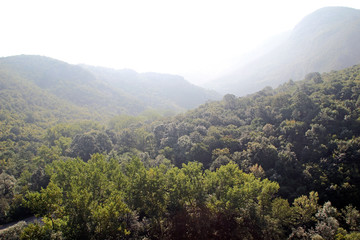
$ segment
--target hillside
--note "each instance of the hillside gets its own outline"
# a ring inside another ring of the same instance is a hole
[[[154,129],[155,138],[159,149],[163,149],[165,156],[178,166],[187,161],[196,160],[202,162],[206,168],[214,169],[233,160],[245,171],[250,171],[254,165],[261,165],[266,177],[280,183],[280,193],[290,199],[312,190],[319,190],[320,197],[341,205],[348,201],[358,205],[353,200],[359,197],[357,184],[360,178],[357,172],[359,166],[354,161],[358,155],[360,131],[359,113],[360,85],[360,65],[346,69],[323,74],[313,73],[307,75],[305,80],[297,82],[289,81],[274,90],[267,88],[246,97],[238,98],[231,94],[225,95],[222,101],[206,104]]]
[[[225,93],[231,93],[242,96],[259,90],[267,86],[276,87],[290,79],[295,80],[301,80],[308,72],[325,72],[333,70],[339,70],[360,63],[360,47],[358,43],[360,40],[360,10],[342,7],[327,7],[318,10],[307,16],[300,22],[294,28],[287,39],[280,43],[278,47],[263,55],[254,60],[240,66],[233,72],[213,82],[215,88]]]
[[[359,158],[360,154],[360,64],[346,69],[322,74],[310,73],[300,82],[289,81],[275,89],[267,88],[246,97],[239,98],[228,93],[221,101],[209,102],[188,112],[164,119],[157,118],[151,115],[115,117],[105,125],[91,121],[50,122],[46,126],[32,129],[44,119],[30,116],[20,120],[8,113],[12,108],[16,112],[30,105],[21,100],[4,106],[0,121],[1,126],[0,151],[0,224],[36,213],[43,218],[43,224],[26,225],[22,223],[0,232],[0,237],[6,239],[7,234],[21,234],[22,239],[49,239],[60,235],[62,239],[126,239],[150,238],[155,239],[214,239],[276,239],[322,238],[327,239],[358,239],[360,232],[359,224],[360,190]],[[58,114],[58,110],[54,109],[47,114]],[[30,89],[35,86],[25,82]]]
[[[117,70],[100,67],[86,66],[82,66],[94,74],[98,80],[105,82],[113,88],[122,90],[132,96],[135,96],[143,102],[155,109],[177,109],[181,110],[194,108],[207,101],[211,100],[220,99],[220,95],[216,92],[203,89],[190,83],[180,76],[167,74],[153,73],[138,73],[132,70],[127,69],[121,70]]]
[[[120,71],[105,69],[99,71],[94,71],[101,68],[79,66],[73,65],[57,60],[46,57],[21,55],[17,56],[2,58],[0,60],[0,66],[10,77],[4,77],[2,80],[6,85],[11,84],[11,78],[19,78],[27,85],[33,85],[31,87],[45,96],[51,97],[48,102],[61,101],[57,105],[61,105],[67,103],[70,108],[80,108],[91,113],[93,119],[101,120],[108,119],[113,116],[124,114],[136,115],[150,108],[161,110],[182,111],[195,107],[209,100],[219,98],[215,92],[210,94],[205,90],[190,84],[184,79],[180,77],[162,74],[142,74],[141,76],[133,71],[135,78],[130,74],[126,74],[126,70]],[[20,86],[17,92],[21,94],[22,89]]]

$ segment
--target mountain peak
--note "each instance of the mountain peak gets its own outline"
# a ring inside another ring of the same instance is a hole
[[[303,18],[295,27],[293,30],[292,37],[295,38],[300,37],[305,34],[313,33],[315,34],[319,31],[323,31],[334,26],[342,27],[348,22],[352,22],[358,20],[360,17],[360,10],[355,9],[346,7],[326,7],[319,9]]]
[[[314,12],[303,18],[292,31],[288,39],[283,41],[278,47],[266,53],[254,60],[241,65],[238,69],[219,80],[221,81],[222,87],[225,91],[239,95],[245,95],[259,90],[267,86],[275,87],[291,79],[296,80],[302,79],[307,73],[314,72],[325,72],[333,70],[337,70],[355,65],[360,63],[360,26],[360,10],[344,7],[325,7]]]

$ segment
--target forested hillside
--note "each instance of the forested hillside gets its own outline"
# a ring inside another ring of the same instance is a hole
[[[282,42],[277,42],[277,47],[270,49],[264,49],[264,54],[254,59],[250,57],[251,61],[237,66],[234,70],[220,78],[213,81],[214,88],[225,93],[231,93],[241,96],[258,91],[267,86],[275,87],[291,79],[295,81],[303,79],[306,74],[310,72],[327,72],[333,70],[339,70],[360,63],[360,47],[358,43],[360,40],[360,10],[343,7],[325,7],[310,14],[300,21]]]
[[[196,107],[203,103],[210,100],[219,99],[219,95],[215,92],[211,92],[191,84],[181,77],[177,76],[156,73],[140,74],[130,70],[114,70],[97,67],[73,65],[57,60],[41,56],[22,55],[3,58],[0,58],[0,68],[8,74],[1,78],[4,88],[10,85],[18,84],[31,86],[35,99],[38,94],[43,96],[43,102],[59,102],[50,106],[66,104],[70,108],[79,109],[92,113],[92,119],[101,120],[107,120],[114,116],[122,114],[137,115],[147,110],[154,109],[161,111],[179,112]],[[23,95],[33,96],[28,92],[24,93],[25,89],[20,87],[14,89],[18,95],[14,100],[10,99],[10,101],[19,101]],[[23,104],[26,105],[27,101]]]
[[[135,96],[143,102],[143,104],[150,106],[155,109],[172,109],[177,110],[192,109],[210,100],[220,100],[221,98],[219,94],[214,91],[206,90],[200,87],[198,87],[186,81],[183,77],[175,75],[155,73],[150,72],[146,73],[138,73],[132,70],[127,69],[123,70],[117,70],[100,67],[86,66],[82,66],[95,75],[99,80],[107,82],[109,86],[111,86],[116,89],[121,89],[131,95]]]
[[[32,128],[40,125],[41,120],[35,117],[18,121],[11,114],[12,108],[21,107],[21,103],[2,109],[1,121],[0,178],[1,184],[0,215],[2,223],[22,218],[26,215],[36,214],[42,218],[43,224],[38,223],[26,225],[22,222],[1,232],[0,236],[18,235],[22,239],[262,239],[359,239],[360,233],[360,185],[359,160],[360,152],[360,64],[347,69],[322,74],[316,73],[307,74],[304,80],[297,82],[289,81],[276,89],[266,88],[254,94],[239,98],[229,94],[220,101],[206,103],[195,109],[182,114],[164,119],[154,112],[148,112],[138,116],[121,115],[114,117],[105,124],[89,120],[46,123],[46,127]],[[37,130],[36,138],[27,133]],[[12,131],[7,127],[11,121]],[[84,112],[84,119],[90,115]]]

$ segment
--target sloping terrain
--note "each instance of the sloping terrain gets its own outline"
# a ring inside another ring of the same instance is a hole
[[[60,101],[62,105],[65,101],[69,106],[83,109],[102,119],[117,115],[124,114],[136,115],[147,109],[170,110],[177,112],[196,107],[208,100],[215,99],[220,96],[215,93],[211,93],[199,87],[193,85],[189,83],[181,77],[171,75],[151,73],[139,74],[130,70],[114,70],[102,68],[89,67],[73,65],[57,60],[41,56],[34,56],[23,55],[3,58],[0,59],[0,68],[8,74],[1,79],[3,85],[15,84],[14,78],[21,79],[21,84],[13,89],[16,93],[22,94],[23,88],[19,86],[29,86],[26,94],[30,94],[33,91],[41,92],[40,95],[46,95],[53,100],[43,100],[49,103],[51,107],[60,105],[53,101]]]
[[[342,69],[360,63],[360,20],[360,10],[343,7],[327,7],[318,10],[307,16],[293,29],[288,38],[281,43],[277,48],[241,66],[237,70],[217,80],[213,83],[218,86],[220,91],[227,93],[232,93],[238,95],[245,95],[262,89],[267,86],[275,87],[289,80],[301,80],[308,72],[324,72]]]
[[[246,97],[239,98],[230,94],[225,95],[222,101],[209,102],[191,111],[168,118],[155,118],[143,116],[118,116],[106,124],[92,121],[50,122],[43,128],[36,124],[47,124],[43,119],[28,115],[20,119],[11,112],[20,113],[32,106],[26,101],[16,101],[24,93],[8,98],[8,105],[2,100],[0,122],[0,225],[35,214],[43,218],[43,224],[27,225],[23,221],[13,227],[0,231],[0,239],[6,239],[9,234],[35,239],[37,235],[46,240],[58,235],[65,239],[134,239],[148,237],[159,239],[192,239],[243,239],[245,235],[249,239],[296,239],[299,235],[306,239],[358,239],[360,235],[358,224],[360,219],[359,206],[360,107],[360,64],[349,68],[322,74],[310,72],[303,81],[289,81],[275,89],[268,88]],[[30,92],[35,85],[31,85],[24,80],[27,90],[33,95],[38,92]],[[58,113],[59,109],[44,111],[44,116]],[[78,116],[75,112],[71,117]]]
[[[182,77],[177,75],[163,74],[150,72],[146,73],[138,73],[130,69],[116,70],[102,67],[82,66],[95,75],[98,80],[105,82],[113,88],[120,89],[133,96],[135,96],[143,102],[156,109],[162,109],[171,107],[175,109],[192,109],[209,100],[220,99],[220,95],[213,91],[206,90],[190,83]]]

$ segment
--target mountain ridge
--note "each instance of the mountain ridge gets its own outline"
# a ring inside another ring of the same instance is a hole
[[[343,7],[326,7],[316,11],[303,18],[294,28],[291,32],[289,37],[278,47],[258,58],[240,66],[237,69],[225,76],[216,80],[218,82],[222,92],[229,92],[238,95],[245,95],[262,89],[267,86],[275,87],[289,80],[301,80],[307,73],[314,72],[325,72],[333,70],[338,70],[360,63],[360,46],[357,44],[360,40],[360,10]]]
[[[35,91],[41,91],[51,96],[55,99],[65,101],[72,106],[76,108],[81,108],[102,118],[107,118],[118,115],[125,114],[136,115],[148,109],[168,110],[178,112],[193,108],[209,100],[219,99],[219,95],[210,92],[206,90],[191,84],[181,77],[173,77],[173,75],[159,74],[154,73],[150,74],[139,74],[132,70],[109,70],[103,67],[101,72],[94,70],[101,68],[81,65],[74,65],[48,57],[35,55],[19,55],[2,58],[0,58],[0,67],[10,75],[21,80],[35,85],[38,89]],[[151,89],[145,89],[149,88],[149,84],[145,85],[145,81],[154,83],[150,80],[158,80],[162,82]],[[190,100],[190,104],[184,103],[181,98],[175,98],[176,94],[186,96],[184,98]],[[1,80],[4,85],[9,84],[6,76]],[[173,79],[176,79],[177,83],[175,85]],[[114,74],[120,72],[123,74],[118,75]],[[164,94],[155,94],[160,91]],[[142,75],[144,79],[138,78]],[[171,93],[167,95],[163,93]]]

